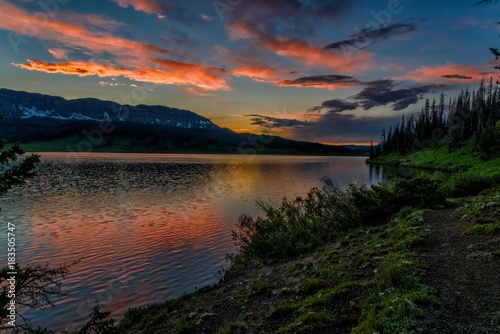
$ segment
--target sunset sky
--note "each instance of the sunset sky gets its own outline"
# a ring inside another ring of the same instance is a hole
[[[210,119],[217,124],[239,132],[270,133],[290,138],[328,143],[365,143],[378,140],[381,129],[400,119],[402,115],[420,111],[424,98],[437,96],[443,91],[448,98],[468,86],[474,89],[482,78],[498,77],[489,48],[499,45],[500,5],[476,5],[476,0],[445,1],[425,0],[214,0],[0,0],[0,87],[61,96],[67,98],[94,97],[126,104],[163,105],[191,110]]]

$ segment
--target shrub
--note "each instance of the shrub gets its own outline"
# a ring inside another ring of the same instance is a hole
[[[394,185],[394,192],[396,203],[396,209],[398,210],[406,206],[422,207],[426,207],[445,202],[445,196],[440,189],[441,181],[434,179],[422,174],[410,179],[398,179]]]
[[[483,190],[488,189],[491,185],[493,181],[491,177],[489,177],[477,174],[477,172],[464,172],[453,175],[450,180],[448,190],[450,196],[458,197],[463,196],[475,195]]]
[[[234,264],[250,261],[280,261],[295,258],[308,253],[322,245],[323,237],[328,234],[344,231],[363,225],[376,225],[398,212],[401,208],[409,206],[416,207],[434,205],[444,201],[444,195],[439,189],[440,182],[425,176],[418,176],[412,179],[400,179],[391,183],[384,183],[369,187],[362,185],[350,185],[347,190],[341,190],[333,185],[331,181],[325,179],[322,191],[316,188],[312,189],[306,197],[298,197],[292,200],[284,198],[279,205],[260,201],[256,202],[264,212],[266,216],[254,218],[246,215],[241,216],[236,229],[232,233],[239,254],[231,259]]]
[[[328,205],[329,201],[326,194],[314,188],[305,198],[298,197],[293,200],[283,199],[280,205],[260,201],[256,202],[265,213],[266,218],[259,217],[255,219],[246,215],[240,216],[236,231],[233,231],[233,239],[238,247],[239,252],[249,259],[261,259],[274,260],[292,258],[305,254],[317,247],[317,241],[321,232],[335,229],[335,216],[331,209],[335,207]]]
[[[445,197],[440,188],[441,181],[433,179],[424,175],[420,175],[410,179],[405,179],[401,178],[391,183],[383,183],[371,186],[371,188],[356,186],[351,186],[348,191],[352,197],[353,204],[356,206],[358,215],[357,220],[359,224],[378,224],[405,207],[428,207],[445,201]]]
[[[239,321],[232,321],[234,322],[230,322],[226,323],[223,327],[221,327],[218,329],[216,334],[235,334],[244,332],[244,328],[246,327],[246,323]]]

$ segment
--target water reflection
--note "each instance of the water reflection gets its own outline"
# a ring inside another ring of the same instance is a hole
[[[63,153],[43,154],[39,175],[24,187],[14,189],[0,199],[0,220],[16,223],[18,233],[18,258],[21,264],[50,262],[53,266],[83,258],[64,282],[64,288],[72,296],[62,301],[55,309],[24,313],[37,325],[50,327],[56,330],[73,330],[65,321],[84,323],[94,304],[99,302],[117,318],[121,317],[128,307],[139,306],[173,297],[215,281],[212,273],[225,264],[224,255],[233,250],[230,232],[239,216],[244,213],[255,215],[259,212],[254,203],[255,198],[278,200],[285,196],[305,195],[312,187],[319,186],[321,177],[328,177],[342,187],[354,182],[372,183],[379,182],[384,176],[384,171],[366,166],[363,158],[347,157],[317,157],[261,156],[253,157],[225,155],[89,154],[70,159]],[[4,247],[4,240],[0,240],[0,247]]]

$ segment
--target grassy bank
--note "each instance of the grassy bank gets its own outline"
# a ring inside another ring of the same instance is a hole
[[[479,169],[498,169],[500,156],[498,154],[483,162],[479,153],[474,153],[472,141],[469,141],[459,149],[455,149],[449,152],[446,143],[437,144],[435,148],[422,150],[405,155],[401,155],[397,153],[393,153],[370,160],[369,163],[376,165],[381,165],[405,167],[412,167],[421,169],[434,170],[453,173]]]
[[[422,308],[433,300],[432,291],[419,282],[420,268],[412,250],[413,245],[423,238],[428,230],[422,217],[422,211],[405,210],[389,221],[375,227],[359,227],[337,235],[333,238],[323,240],[324,245],[306,256],[301,256],[294,260],[230,270],[219,284],[170,301],[128,311],[118,327],[121,333],[323,333],[339,332],[370,333],[377,331],[384,333],[398,333],[416,330],[417,324],[410,316],[422,313]]]
[[[444,182],[421,175],[411,180],[401,180],[370,187],[352,186],[343,192],[327,182],[322,190],[313,190],[307,197],[284,201],[278,205],[259,203],[266,213],[265,217],[255,218],[243,216],[233,236],[239,248],[238,254],[232,256],[232,267],[223,276],[219,283],[180,298],[142,308],[129,310],[118,326],[120,332],[125,333],[397,333],[419,333],[419,318],[429,305],[435,302],[435,290],[421,283],[421,278],[425,273],[415,253],[415,248],[430,232],[423,215],[425,210],[438,210],[444,205],[457,204],[461,199],[446,200],[445,192],[449,189],[467,192],[457,175]],[[471,233],[484,229],[490,233],[498,233],[498,223],[491,225],[479,225],[476,220],[470,228]],[[498,193],[498,188],[483,196],[479,203]],[[493,185],[487,184],[482,191]]]

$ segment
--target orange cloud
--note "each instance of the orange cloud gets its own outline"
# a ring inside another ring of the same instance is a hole
[[[232,67],[231,74],[238,77],[242,76],[244,77],[248,77],[257,82],[277,83],[285,79],[293,69],[273,66],[273,61],[255,53],[241,52],[235,52],[224,47],[217,45],[214,48],[218,54],[218,59],[223,63],[229,63]]]
[[[165,9],[162,4],[155,0],[111,0],[116,3],[120,6],[125,8],[129,7],[133,7],[137,11],[142,11],[149,14],[157,14],[163,12]]]
[[[28,63],[24,64],[14,64],[15,66],[29,70],[34,70],[49,73],[58,73],[82,76],[88,76],[97,75],[100,77],[105,77],[124,76],[129,72],[123,68],[118,68],[110,66],[89,62],[72,62],[52,63],[34,59],[28,59]]]
[[[168,74],[168,80],[174,81],[170,84],[187,84],[206,90],[229,90],[230,88],[226,81],[227,72],[223,68],[178,62],[169,60],[154,60],[154,63],[166,69]],[[155,70],[149,69],[149,73],[159,73],[160,77],[166,71],[162,70]]]
[[[343,55],[341,55],[325,50],[321,47],[314,46],[302,40],[294,38],[288,39],[279,37],[263,41],[262,46],[274,52],[278,55],[291,58],[301,63],[304,63],[310,66],[320,67],[332,70],[339,73],[347,73],[367,67],[368,63],[372,59],[373,54],[362,50],[356,57],[356,62],[351,61]]]
[[[286,38],[274,36],[268,33],[262,32],[260,27],[255,22],[245,21],[233,21],[227,26],[231,40],[247,39],[251,39],[255,45],[262,49],[265,49],[285,58],[289,58],[301,64],[328,69],[340,73],[346,73],[361,69],[367,68],[374,54],[361,50],[356,55],[356,61],[352,61],[351,55],[337,54],[332,51],[323,49],[323,46],[317,46],[310,44],[303,40],[298,38]]]
[[[276,69],[266,66],[261,66],[249,63],[247,63],[242,66],[238,68],[232,70],[232,74],[236,76],[243,76],[248,77],[258,82],[270,82],[274,83],[280,75],[277,73]]]
[[[83,77],[96,75],[100,77],[122,77],[141,82],[147,82],[161,84],[188,86],[196,86],[200,91],[229,90],[230,88],[225,79],[225,70],[213,67],[206,67],[199,65],[183,63],[165,60],[156,60],[155,63],[158,64],[158,68],[152,68],[140,67],[132,69],[128,69],[90,62],[79,61],[73,62],[52,63],[34,59],[29,59],[27,64],[14,64],[15,66],[29,70],[34,70],[49,73],[58,73],[70,75],[75,75]]]
[[[428,82],[439,83],[443,82],[470,83],[476,82],[489,76],[486,72],[487,69],[481,66],[472,66],[453,64],[448,64],[443,66],[433,67],[423,66],[406,74],[398,79],[405,79],[420,82]]]
[[[351,76],[339,75],[318,75],[314,76],[301,77],[293,80],[286,80],[277,84],[280,86],[307,87],[320,88],[334,90],[340,88],[347,88],[360,86],[366,84],[366,82],[361,81]]]
[[[333,90],[341,88],[350,88],[354,87],[359,86],[359,84],[355,85],[348,83],[326,83],[319,80],[317,81],[312,81],[312,80],[305,82],[301,82],[298,80],[286,80],[281,82],[280,83],[279,81],[278,86],[292,87],[306,87],[326,89]]]

